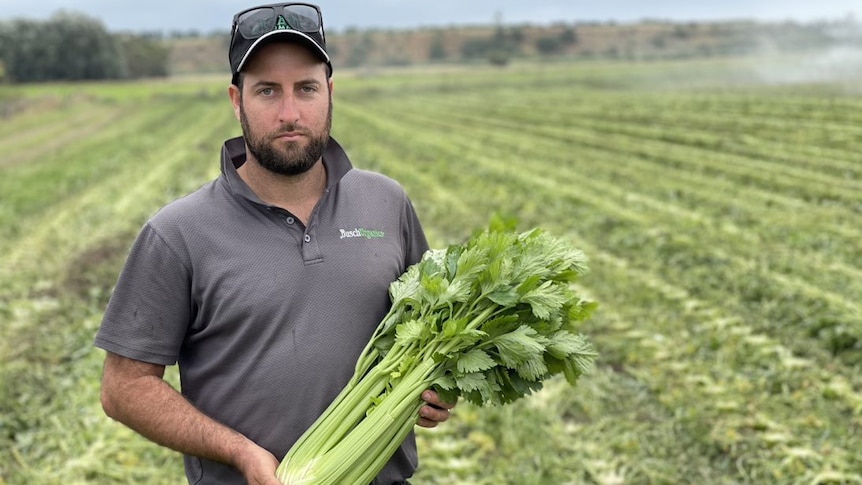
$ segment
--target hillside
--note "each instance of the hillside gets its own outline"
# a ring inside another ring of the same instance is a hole
[[[597,23],[559,23],[551,25],[492,25],[461,27],[430,28],[414,30],[353,30],[329,33],[328,44],[336,68],[420,65],[431,63],[455,63],[495,61],[502,64],[516,58],[649,60],[810,51],[840,45],[849,45],[862,49],[862,27],[851,18],[841,21],[806,24],[790,23],[759,23],[747,21],[733,21],[709,23],[680,23],[649,21],[633,24]],[[165,39],[171,50],[170,71],[175,74],[227,71],[228,33]]]

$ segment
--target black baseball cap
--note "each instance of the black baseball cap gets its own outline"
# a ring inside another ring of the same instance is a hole
[[[233,84],[237,83],[238,74],[255,51],[262,46],[274,41],[287,41],[302,44],[327,65],[329,76],[332,72],[331,58],[327,52],[321,12],[317,5],[305,3],[280,3],[264,5],[247,9],[234,15],[231,31],[229,58]]]

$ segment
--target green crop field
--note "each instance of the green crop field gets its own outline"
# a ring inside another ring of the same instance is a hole
[[[857,83],[758,84],[757,67],[742,61],[688,61],[634,64],[593,62],[382,72],[365,76],[336,73],[333,132],[359,167],[380,171],[400,181],[410,194],[434,247],[461,241],[496,214],[516,219],[521,230],[537,226],[574,241],[589,256],[591,273],[579,282],[579,291],[600,303],[599,311],[582,327],[601,353],[595,368],[575,389],[555,379],[540,392],[510,406],[485,409],[461,403],[445,426],[419,431],[420,463],[415,484],[862,484],[862,97]],[[0,86],[0,484],[184,484],[180,456],[146,441],[103,415],[98,400],[102,353],[91,344],[114,280],[138,227],[160,206],[217,176],[220,142],[240,133],[226,96],[226,78],[186,79],[120,84]]]

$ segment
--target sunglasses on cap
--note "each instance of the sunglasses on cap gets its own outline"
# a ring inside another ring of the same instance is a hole
[[[321,12],[318,6],[306,3],[282,3],[259,6],[247,9],[236,14],[233,19],[232,36],[240,35],[247,40],[253,40],[276,29],[282,30],[287,29],[305,33],[319,35],[325,41]]]
[[[320,8],[315,5],[307,3],[284,3],[264,5],[247,9],[234,15],[229,50],[229,58],[233,83],[237,84],[239,73],[251,55],[266,42],[276,38],[287,38],[304,45],[319,58],[326,63],[328,76],[332,74],[332,66],[330,57],[326,50],[326,44]]]

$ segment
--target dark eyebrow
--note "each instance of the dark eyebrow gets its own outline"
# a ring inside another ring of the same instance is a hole
[[[299,81],[295,83],[297,86],[308,86],[312,85],[317,86],[321,86],[322,84],[319,80],[312,78],[308,78]]]
[[[251,86],[252,89],[263,88],[268,87],[272,88],[273,87],[278,87],[278,83],[274,82],[261,80],[262,81],[258,81]]]

